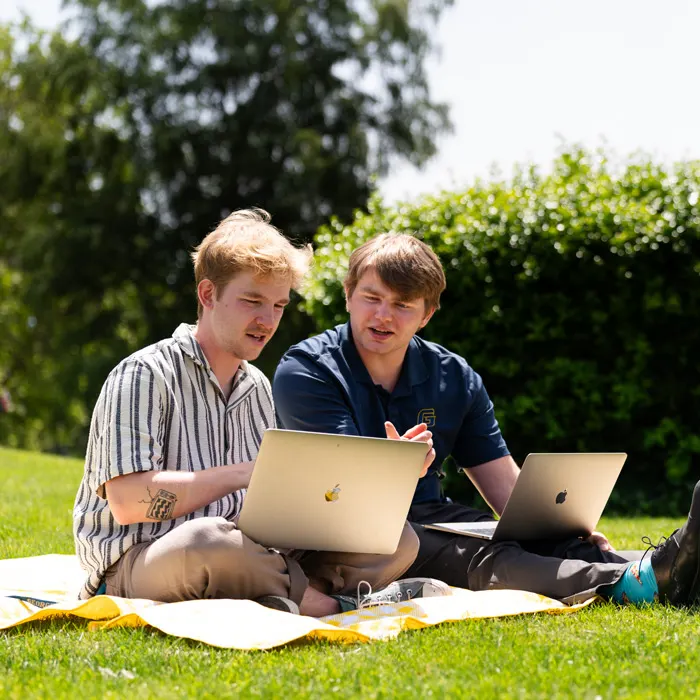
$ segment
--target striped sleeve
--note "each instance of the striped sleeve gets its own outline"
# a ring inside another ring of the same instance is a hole
[[[136,361],[124,361],[112,372],[106,382],[99,400],[98,415],[99,436],[92,457],[91,469],[95,476],[96,494],[105,499],[104,484],[115,477],[126,474],[163,468],[164,428],[167,419],[164,413],[162,395],[154,371],[149,365]]]

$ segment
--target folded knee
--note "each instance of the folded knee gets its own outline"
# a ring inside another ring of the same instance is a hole
[[[205,517],[194,519],[180,526],[182,539],[181,544],[182,548],[189,554],[200,552],[210,553],[240,547],[241,532],[237,530],[234,524],[221,517]]]

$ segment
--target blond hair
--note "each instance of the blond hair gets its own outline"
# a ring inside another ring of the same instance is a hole
[[[440,308],[440,296],[446,286],[444,271],[438,257],[430,247],[410,234],[385,233],[374,237],[353,251],[349,260],[349,268],[344,284],[347,297],[351,296],[364,273],[370,269],[375,270],[383,283],[406,300],[423,298],[427,310]]]
[[[250,271],[257,277],[272,277],[288,281],[291,287],[297,289],[308,271],[313,253],[310,245],[296,247],[271,224],[270,213],[258,208],[235,211],[219,223],[215,230],[208,234],[191,255],[194,264],[195,280],[197,285],[206,278],[214,284],[218,298],[227,284],[242,271]],[[202,316],[203,306],[198,302],[198,317]]]

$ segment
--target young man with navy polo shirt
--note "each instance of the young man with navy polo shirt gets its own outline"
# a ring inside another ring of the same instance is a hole
[[[499,429],[492,405],[481,378],[463,358],[417,336],[439,307],[440,295],[445,287],[444,271],[436,254],[426,245],[411,235],[382,234],[352,252],[345,289],[350,321],[291,347],[281,360],[273,381],[274,401],[281,426],[291,429],[382,437],[413,437],[428,428],[433,437],[432,464],[418,485],[408,517],[420,539],[419,555],[407,576],[430,576],[456,586],[478,590],[505,588],[528,590],[573,603],[597,593],[618,602],[666,601],[677,606],[694,604],[700,587],[700,482],[696,485],[687,522],[640,562],[631,562],[614,552],[605,536],[597,532],[586,540],[576,538],[559,542],[494,542],[426,529],[424,523],[491,520],[493,515],[446,500],[440,486],[440,467],[449,455],[477,487],[494,512],[501,514],[519,472]]]

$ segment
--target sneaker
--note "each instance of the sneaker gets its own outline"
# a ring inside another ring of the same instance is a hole
[[[655,546],[651,559],[652,567],[657,580],[660,601],[679,606],[687,606],[696,603],[700,594],[700,480],[695,487],[688,517],[684,525],[659,546]]]
[[[284,597],[273,595],[269,595],[258,598],[254,601],[265,607],[298,615],[300,612],[298,605],[290,599]]]
[[[423,598],[444,596],[452,594],[449,586],[443,582],[432,578],[408,578],[398,580],[377,591],[373,592],[369,583],[362,581],[358,585],[357,596],[336,595],[331,596],[340,603],[341,613],[378,605],[404,602],[416,598]],[[361,591],[363,585],[367,587],[368,591],[362,595]]]

